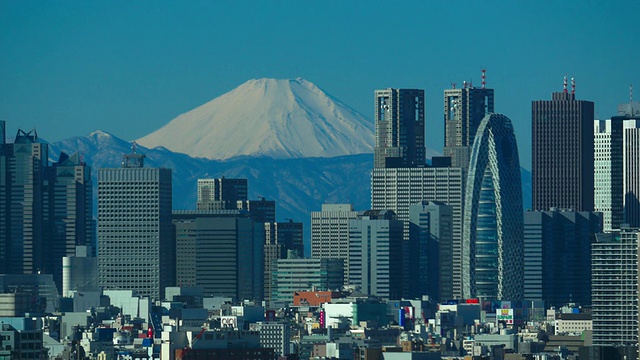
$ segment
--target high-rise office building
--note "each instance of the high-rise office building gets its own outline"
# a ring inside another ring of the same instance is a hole
[[[92,185],[90,168],[82,161],[77,153],[69,156],[63,152],[57,161],[50,166],[48,162],[48,145],[39,142],[36,130],[26,132],[18,130],[14,143],[6,143],[5,133],[6,123],[0,120],[0,273],[19,274],[29,274],[42,273],[52,274],[59,291],[62,287],[62,257],[74,255],[76,246],[95,245],[95,223],[92,217]]]
[[[248,179],[234,179],[222,177],[223,178],[198,179],[197,184],[197,197],[198,195],[197,206],[197,210],[213,210],[236,209],[238,201],[248,200]]]
[[[381,90],[376,90],[374,94],[375,137],[374,158],[374,168],[424,167],[426,163],[424,138],[425,134],[424,121],[424,90],[414,89],[397,89],[390,88]]]
[[[485,88],[484,79],[484,69],[483,72],[483,83],[481,88],[475,88],[469,83],[463,83],[463,88],[455,88],[444,90],[444,97],[445,145],[443,155],[451,158],[451,166],[467,169],[469,165],[471,150],[478,127],[486,114],[494,112],[494,90]]]
[[[19,129],[13,143],[6,143],[5,134],[6,123],[0,120],[0,126],[2,133],[0,148],[0,273],[15,274],[26,274],[49,273],[53,270],[46,268],[49,252],[45,249],[52,243],[44,240],[49,228],[47,205],[48,201],[45,192],[46,171],[48,163],[48,145],[38,142],[38,136],[35,130],[25,132]]]
[[[398,219],[405,222],[404,235],[404,241],[409,242],[409,212],[410,206],[422,201],[439,201],[452,207],[453,213],[453,242],[451,246],[452,257],[441,260],[442,271],[452,273],[452,283],[441,284],[441,297],[451,293],[454,298],[462,298],[462,219],[464,188],[463,169],[446,167],[442,168],[424,167],[426,168],[374,168],[372,172],[372,193],[371,208],[375,210],[392,210],[397,215]],[[405,246],[406,251],[403,260],[403,264],[409,264],[416,261],[410,257],[416,257],[420,255],[414,251],[410,251],[409,246]],[[405,269],[403,292],[410,293],[413,279],[408,277],[409,271]]]
[[[342,259],[344,262],[344,280],[347,281],[349,277],[348,271],[349,267],[349,221],[357,218],[357,213],[353,208],[353,204],[322,204],[321,211],[315,211],[311,212],[311,257],[315,259]]]
[[[623,130],[624,134],[623,145],[623,175],[624,179],[623,184],[623,194],[624,222],[632,227],[640,227],[640,104],[636,102],[629,106],[632,110],[627,110],[629,114],[623,115],[619,115],[623,122]]]
[[[614,229],[619,229],[623,219],[623,121],[615,118],[607,120],[594,120],[594,211],[603,213],[603,231],[610,231]]]
[[[591,304],[591,245],[595,240],[595,235],[601,231],[601,214],[592,212],[580,212],[553,209],[552,211],[528,211],[524,213],[524,299],[544,301],[547,306],[561,307],[568,303],[576,303],[584,306]]]
[[[135,290],[140,295],[162,300],[165,287],[175,285],[175,247],[173,229],[171,221],[172,207],[172,174],[170,169],[144,167],[144,155],[135,153],[135,143],[132,154],[123,156],[123,168],[111,168],[99,169],[98,176],[98,273],[100,285],[106,290],[123,289]]]
[[[480,297],[484,299],[509,300],[521,300],[523,296],[522,282],[523,284],[522,199],[521,177],[517,145],[511,120],[502,114],[487,114],[479,124],[472,149],[465,192],[465,204],[463,229],[463,298]]]
[[[422,201],[410,206],[409,211],[409,230],[410,246],[413,252],[417,252],[419,256],[409,258],[415,262],[408,267],[417,271],[412,277],[417,277],[414,295],[420,297],[425,294],[438,301],[445,301],[453,298],[452,288],[453,278],[451,268],[453,237],[453,208],[445,203],[437,201]]]
[[[393,211],[368,210],[359,212],[357,219],[349,220],[349,285],[354,286],[362,293],[387,299],[398,299],[402,297],[403,222],[398,220]],[[417,275],[418,270],[414,269],[413,275]]]
[[[301,258],[304,256],[303,238],[303,224],[290,219],[286,222],[269,222],[264,224],[265,230],[264,255],[264,297],[268,305],[270,305],[271,296],[273,292],[273,284],[272,277],[275,266],[275,261],[279,259],[286,259],[288,252],[293,252],[295,256]]]
[[[636,346],[638,341],[638,246],[640,234],[640,229],[622,228],[618,232],[596,234],[597,241],[592,245],[591,263],[592,279],[592,297],[593,345],[609,346],[624,345]]]
[[[532,204],[533,210],[547,211],[552,208],[570,209],[576,211],[594,211],[594,136],[593,132],[594,110],[594,102],[575,99],[575,85],[570,93],[566,90],[566,77],[564,92],[552,93],[552,100],[540,100],[532,102]]]
[[[249,212],[254,221],[261,223],[275,222],[276,216],[276,204],[274,200],[267,200],[264,198],[257,200],[238,200],[235,207],[239,210],[245,210]]]
[[[254,221],[248,212],[237,210],[175,210],[172,216],[175,229],[177,266],[176,277],[180,286],[203,286],[205,296],[226,296],[241,300],[252,300],[261,301],[263,297],[263,261],[264,225]]]
[[[54,276],[54,280],[60,289],[62,288],[62,258],[76,255],[76,246],[82,246],[89,249],[95,248],[95,223],[93,219],[93,182],[91,178],[91,168],[84,163],[80,157],[79,153],[75,153],[69,156],[62,151],[58,161],[48,168],[47,185],[48,209],[49,213],[48,218],[51,223],[49,239],[50,244],[48,255],[44,258],[48,268]],[[95,257],[93,251],[87,257]]]

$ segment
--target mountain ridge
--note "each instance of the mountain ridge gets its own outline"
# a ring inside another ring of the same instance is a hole
[[[140,144],[148,148],[163,146],[172,151],[210,159],[226,159],[242,155],[259,156],[263,155],[275,158],[308,157],[329,157],[352,154],[369,153],[373,151],[373,122],[364,116],[310,82],[301,78],[284,80],[263,78],[249,80],[232,90],[178,116],[157,130],[136,140]],[[180,134],[180,141],[175,141],[176,134]]]

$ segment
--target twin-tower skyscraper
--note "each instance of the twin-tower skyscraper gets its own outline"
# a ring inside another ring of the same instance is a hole
[[[427,165],[425,157],[424,90],[412,89],[392,89],[376,90],[374,95],[376,140],[374,152],[374,169],[372,173],[372,209],[394,209],[400,220],[409,221],[409,206],[422,201],[434,201],[451,207],[453,211],[453,236],[448,244],[435,238],[437,246],[427,249],[451,256],[439,257],[438,273],[427,275],[439,284],[439,293],[435,296],[440,300],[477,297],[488,299],[522,299],[523,293],[522,194],[517,146],[511,122],[506,116],[494,114],[494,91],[485,87],[483,70],[482,88],[476,88],[465,82],[461,88],[454,87],[444,91],[444,105],[445,139],[444,156],[432,159],[431,165]],[[405,232],[405,289],[410,289],[414,271],[406,265],[414,263],[411,258],[423,252],[408,245],[414,244]]]

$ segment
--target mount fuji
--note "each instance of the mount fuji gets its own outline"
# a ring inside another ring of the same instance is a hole
[[[302,78],[285,80],[264,78],[250,80],[231,91],[175,118],[161,128],[137,140],[139,144],[147,148],[164,147],[172,151],[209,159],[222,160],[238,156],[264,156],[276,159],[343,156],[373,152],[374,134],[373,122],[328,94],[312,83]]]

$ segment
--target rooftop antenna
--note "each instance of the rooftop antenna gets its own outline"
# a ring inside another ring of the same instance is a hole
[[[454,82],[451,82],[451,85],[453,89],[456,89],[456,85],[458,85]]]
[[[485,89],[486,85],[486,69],[483,69],[481,70],[482,74],[482,89]]]
[[[575,78],[572,77],[571,80],[572,85],[570,86],[572,86],[572,90],[571,93],[574,94],[575,94],[575,86],[576,88],[575,82]]]
[[[565,93],[569,92],[567,90],[567,76],[564,77],[563,86],[563,92]]]
[[[633,86],[634,85],[630,84],[630,89],[629,91],[630,103],[634,102],[633,101]]]
[[[467,87],[467,82],[465,81],[463,81],[463,88],[466,89]]]

